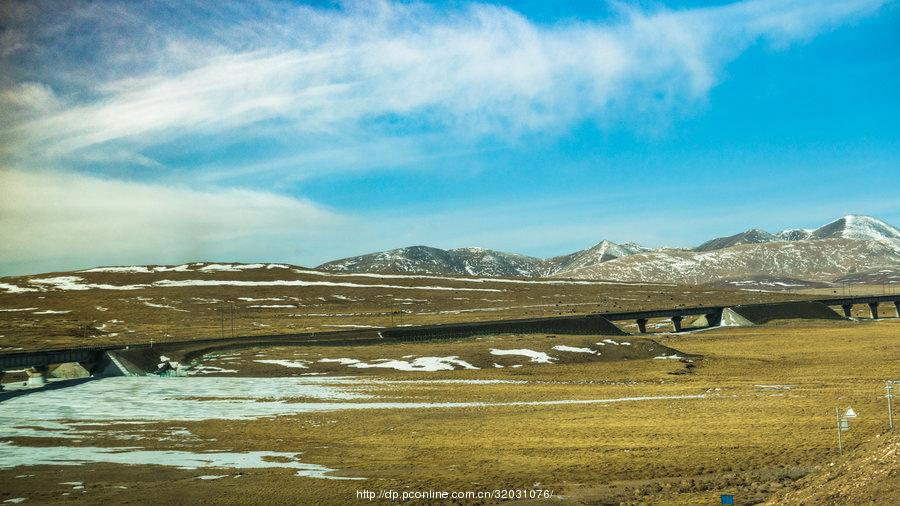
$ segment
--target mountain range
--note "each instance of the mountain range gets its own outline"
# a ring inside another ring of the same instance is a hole
[[[670,248],[647,248],[635,243],[618,244],[604,240],[590,248],[565,255],[545,259],[479,248],[442,249],[423,246],[413,246],[337,260],[320,265],[319,269],[336,272],[409,273],[495,277],[555,277],[624,281],[705,284],[759,288],[787,288],[829,286],[846,278],[874,282],[892,280],[900,275],[900,230],[874,217],[849,214],[815,229],[787,229],[775,234],[756,228],[730,236],[714,238],[692,249]]]

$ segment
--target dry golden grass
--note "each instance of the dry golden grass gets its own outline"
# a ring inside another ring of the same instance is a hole
[[[0,287],[0,332],[0,351],[90,345],[156,342],[237,335],[260,335],[331,331],[358,328],[552,316],[686,306],[747,303],[794,299],[798,295],[709,289],[704,287],[610,283],[527,282],[429,277],[377,277],[310,273],[300,268],[263,268],[234,272],[92,273],[57,273],[15,278],[0,278],[0,282],[26,288],[49,285],[35,285],[32,280],[68,276],[81,278],[80,284],[122,285],[148,285],[134,290],[91,289],[87,290],[53,290],[10,293]],[[335,284],[339,286],[209,286],[159,287],[151,283],[168,280],[233,281],[239,282],[280,281]],[[40,314],[46,310],[67,312]],[[366,286],[342,286],[347,283]],[[660,323],[668,331],[668,323]]]
[[[673,360],[569,360],[557,365],[528,364],[523,367],[428,373],[367,370],[357,373],[400,382],[381,382],[368,388],[385,399],[441,402],[474,400],[488,402],[618,398],[640,396],[703,395],[699,398],[592,404],[533,405],[430,409],[342,411],[288,416],[253,421],[215,420],[176,423],[206,441],[190,444],[193,449],[269,450],[303,452],[303,461],[334,467],[340,475],[366,477],[367,481],[333,481],[294,477],[289,470],[246,470],[240,479],[196,481],[199,474],[225,474],[147,466],[90,465],[73,468],[39,467],[0,471],[7,494],[44,502],[63,500],[64,481],[86,481],[89,502],[182,503],[188,502],[342,504],[356,502],[356,489],[492,490],[499,488],[549,489],[567,502],[595,504],[636,503],[679,504],[713,504],[721,493],[734,493],[739,504],[763,501],[792,486],[795,480],[836,459],[833,408],[852,405],[860,415],[844,438],[848,457],[868,450],[869,441],[886,429],[883,380],[898,379],[900,320],[874,322],[779,322],[772,325],[653,337],[662,345],[704,356],[693,374],[672,375],[686,365]],[[553,344],[586,345],[597,337],[560,336],[552,340],[543,335],[428,343],[401,343],[368,347],[314,347],[247,350],[233,367],[258,375],[298,372],[265,364],[250,365],[257,352],[272,358],[350,357],[362,359],[457,355],[476,361],[491,347],[551,350]],[[411,379],[522,379],[523,383],[492,384],[422,383]],[[897,502],[897,486],[884,486],[877,492],[884,503]],[[172,443],[148,441],[148,448],[170,448]],[[35,474],[32,478],[14,479],[20,474]],[[149,424],[160,429],[177,424]],[[354,372],[336,367],[332,373]],[[96,444],[90,438],[77,444]]]

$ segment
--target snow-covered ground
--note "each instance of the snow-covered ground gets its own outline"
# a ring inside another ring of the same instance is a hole
[[[240,287],[309,287],[313,286],[328,287],[359,288],[372,288],[406,290],[470,292],[485,292],[494,293],[506,291],[501,289],[421,285],[413,286],[322,281],[292,280],[272,280],[258,281],[203,279],[183,279],[177,280],[163,279],[151,283],[116,285],[86,282],[81,276],[60,276],[47,278],[32,278],[28,279],[29,288],[0,282],[0,288],[8,293],[51,291],[80,291],[96,289],[103,290],[136,290],[150,288],[233,286]]]

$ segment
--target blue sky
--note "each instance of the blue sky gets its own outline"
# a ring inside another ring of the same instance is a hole
[[[170,263],[197,260],[277,261],[311,265],[337,258],[417,243],[443,247],[480,246],[544,257],[567,253],[605,240],[685,247],[750,228],[814,227],[848,213],[873,215],[900,224],[900,6],[882,0],[693,2],[548,2],[524,0],[488,3],[315,2],[311,3],[252,2],[217,4],[84,2],[60,13],[51,3],[11,3],[3,7],[0,40],[0,223],[0,275],[111,264]]]

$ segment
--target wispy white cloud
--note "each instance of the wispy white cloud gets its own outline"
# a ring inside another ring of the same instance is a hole
[[[347,220],[338,214],[307,201],[268,193],[236,189],[226,189],[199,191],[187,188],[101,179],[68,173],[46,172],[28,172],[0,169],[0,186],[4,195],[0,202],[0,269],[7,272],[31,272],[51,268],[74,268],[98,264],[179,262],[206,258],[269,258],[280,255],[303,256],[323,231],[340,229]]]
[[[450,8],[384,1],[349,2],[332,9],[258,0],[232,3],[75,3],[63,12],[55,3],[11,2],[0,13],[0,163],[9,168],[0,172],[0,269],[90,266],[99,263],[177,262],[192,259],[319,261],[348,252],[347,236],[363,250],[441,239],[443,233],[489,246],[541,247],[512,237],[526,235],[561,242],[573,235],[594,235],[592,227],[547,225],[508,231],[516,216],[500,223],[479,217],[480,209],[464,215],[419,214],[398,219],[400,226],[373,225],[364,219],[349,219],[309,201],[263,192],[215,186],[287,181],[338,171],[381,170],[519,141],[530,136],[555,137],[584,121],[651,129],[702,104],[727,64],[752,45],[762,43],[780,48],[873,13],[886,0],[746,0],[715,7],[673,10],[616,4],[618,15],[604,20],[542,24],[501,6],[473,3]],[[114,175],[127,174],[158,183],[128,182],[76,174],[85,168]],[[228,148],[256,140],[266,147],[249,154]],[[186,161],[177,171],[166,171],[165,156]]]
[[[813,36],[820,31],[878,9],[883,0],[798,1],[748,0],[724,6],[676,11],[646,11],[622,5],[618,19],[548,26],[540,25],[509,9],[477,3],[449,13],[423,4],[401,4],[384,1],[349,3],[337,10],[264,3],[204,11],[204,24],[190,37],[162,19],[127,4],[114,9],[117,17],[155,26],[150,38],[162,36],[166,43],[147,43],[148,51],[142,56],[130,44],[128,69],[148,69],[135,75],[132,70],[92,84],[86,100],[72,99],[68,106],[0,129],[0,139],[18,151],[59,157],[114,142],[139,150],[188,135],[245,135],[244,128],[267,121],[277,121],[283,135],[314,135],[323,140],[319,150],[342,145],[349,134],[363,140],[378,137],[399,118],[404,128],[436,129],[458,137],[507,136],[537,131],[558,135],[574,122],[589,118],[601,122],[663,116],[702,100],[718,79],[723,65],[754,42],[764,39],[778,45]],[[108,48],[94,57],[116,69],[123,54]],[[108,14],[93,7],[81,13],[81,22]]]

